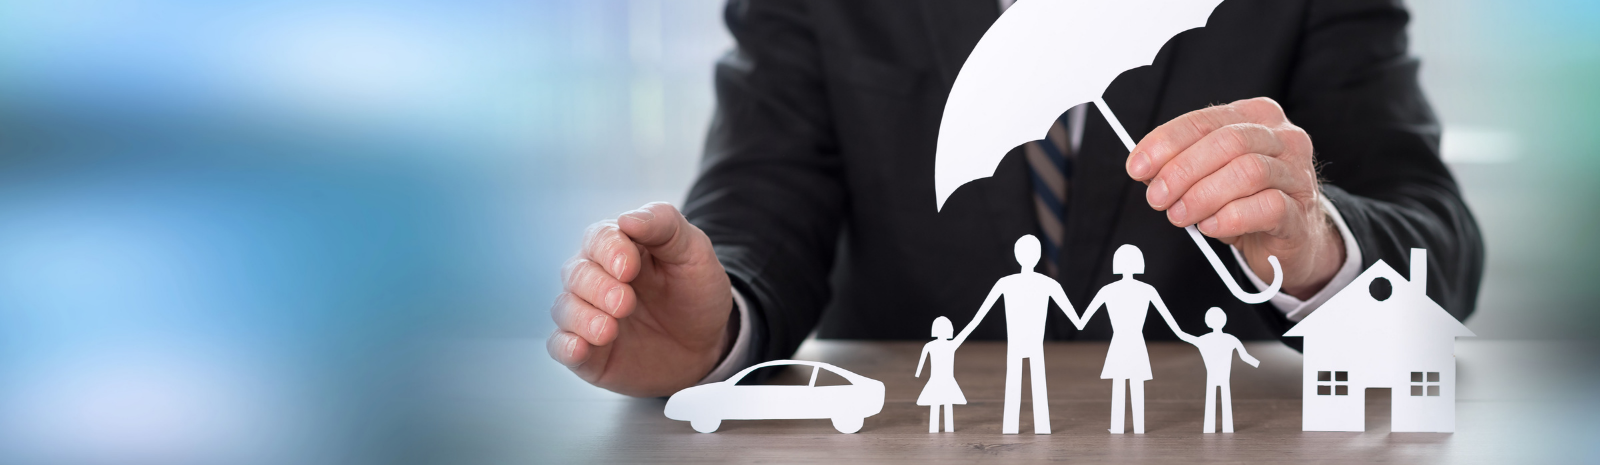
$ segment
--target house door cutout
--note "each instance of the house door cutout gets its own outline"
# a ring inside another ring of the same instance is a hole
[[[1392,388],[1366,388],[1365,393],[1364,405],[1365,415],[1365,431],[1371,433],[1376,432],[1387,433],[1391,431],[1393,414],[1392,393]]]

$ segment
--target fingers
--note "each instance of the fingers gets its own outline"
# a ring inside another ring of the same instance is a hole
[[[1215,130],[1184,150],[1177,156],[1160,168],[1157,176],[1150,181],[1147,191],[1147,200],[1154,209],[1161,210],[1171,206],[1189,190],[1191,186],[1229,164],[1233,159],[1246,154],[1262,154],[1274,157],[1284,152],[1285,148],[1278,140],[1273,130],[1259,124],[1242,123],[1224,126]]]
[[[588,360],[591,349],[590,345],[582,340],[582,338],[572,333],[558,329],[550,337],[547,342],[547,349],[551,357],[559,363],[570,368],[579,366]]]
[[[643,263],[640,248],[621,229],[616,222],[605,221],[593,224],[585,233],[583,245],[578,257],[593,261],[619,282],[631,282],[639,273]]]
[[[1279,189],[1268,189],[1247,197],[1232,201],[1224,206],[1214,215],[1201,221],[1198,225],[1199,231],[1208,236],[1218,238],[1234,237],[1250,233],[1261,232],[1276,236],[1283,235],[1287,231],[1279,231],[1280,225],[1293,224],[1284,220],[1287,215],[1299,213],[1300,205]]]
[[[1253,232],[1275,230],[1284,226],[1255,224],[1271,205],[1260,198],[1251,199],[1259,193],[1272,190],[1293,200],[1307,201],[1315,196],[1316,184],[1310,139],[1303,130],[1289,123],[1280,107],[1272,99],[1256,98],[1191,112],[1162,125],[1143,140],[1127,164],[1131,177],[1148,182],[1147,201],[1155,210],[1165,210],[1170,222],[1179,227],[1212,220],[1236,201],[1241,202],[1227,214],[1243,216],[1217,219],[1211,224],[1219,228],[1213,237],[1231,237],[1238,227]],[[1246,215],[1246,207],[1257,210]]]
[[[624,233],[635,242],[649,249],[652,259],[671,264],[682,264],[697,257],[695,253],[696,241],[704,239],[704,235],[691,225],[676,208],[666,203],[658,202],[645,205],[639,209],[625,213],[617,219],[617,224]]]
[[[1184,227],[1215,215],[1224,205],[1238,199],[1242,199],[1268,189],[1276,189],[1286,193],[1299,192],[1308,192],[1315,189],[1315,181],[1310,171],[1297,170],[1282,160],[1259,154],[1247,154],[1235,157],[1224,166],[1195,183],[1183,193],[1181,198],[1167,209],[1168,220],[1175,226]]]
[[[1276,101],[1266,98],[1256,98],[1194,111],[1174,119],[1158,127],[1141,140],[1128,159],[1126,168],[1130,176],[1139,181],[1147,181],[1157,175],[1163,166],[1187,148],[1218,129],[1234,124],[1251,123],[1274,127],[1287,121]]]
[[[563,283],[566,291],[616,318],[623,318],[630,314],[636,301],[637,297],[631,286],[620,281],[595,262],[586,258],[576,257],[567,262],[563,269]]]
[[[590,345],[603,346],[611,343],[617,335],[617,320],[580,298],[570,293],[564,293],[558,297],[550,313],[559,329],[574,334]]]

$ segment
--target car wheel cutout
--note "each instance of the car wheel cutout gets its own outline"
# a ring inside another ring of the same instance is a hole
[[[834,418],[832,421],[833,426],[841,433],[849,434],[858,432],[864,424],[864,418]]]
[[[691,421],[691,425],[694,430],[701,433],[711,433],[715,431],[719,428],[721,420],[711,419],[706,420],[695,420]]]

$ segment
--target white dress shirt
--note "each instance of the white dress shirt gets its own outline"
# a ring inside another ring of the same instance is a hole
[[[1302,300],[1280,292],[1268,301],[1291,321],[1299,321],[1309,314],[1356,278],[1361,264],[1361,252],[1342,216],[1331,202],[1321,196],[1321,205],[1335,225],[1343,240],[1346,258],[1340,269],[1325,287],[1308,299]],[[700,383],[714,382],[724,380],[749,365],[756,352],[750,345],[751,331],[747,302],[738,289],[733,288],[734,310],[738,313],[739,321],[737,332],[728,336],[734,340],[727,355]],[[1257,289],[1264,289],[1269,286],[1253,272],[1240,251],[1235,247],[1230,246],[1237,263]],[[1074,154],[1078,150],[1083,134],[1083,117],[1069,118],[1074,124],[1069,125],[1070,139]],[[1002,11],[1012,5],[1016,0],[998,0]],[[1080,112],[1084,111],[1085,105],[1076,110]]]

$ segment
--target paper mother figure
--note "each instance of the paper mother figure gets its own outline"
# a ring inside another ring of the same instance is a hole
[[[1154,288],[1148,284],[1135,280],[1133,275],[1144,273],[1144,261],[1141,250],[1130,244],[1124,244],[1115,251],[1112,265],[1114,273],[1122,275],[1122,279],[1107,285],[1098,292],[1087,307],[1081,319],[1074,319],[1074,323],[1080,330],[1101,305],[1105,305],[1113,328],[1113,333],[1101,378],[1113,380],[1112,414],[1110,432],[1121,435],[1124,431],[1125,391],[1131,391],[1134,429],[1135,434],[1144,434],[1144,397],[1143,382],[1152,378],[1148,353],[1142,332],[1149,307],[1153,305],[1173,332],[1184,341],[1194,343],[1195,338],[1181,330]]]

